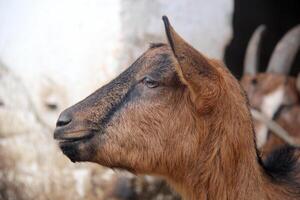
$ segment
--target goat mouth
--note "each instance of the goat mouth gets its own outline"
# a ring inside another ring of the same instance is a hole
[[[58,140],[60,148],[61,147],[72,143],[76,143],[86,141],[92,138],[95,134],[95,132],[93,131],[77,131],[75,132],[65,133],[62,135],[54,139]],[[78,134],[78,136],[72,136],[74,137],[67,136],[73,134]]]
[[[58,144],[64,155],[65,154],[72,162],[83,161],[85,160],[86,156],[82,156],[82,152],[85,152],[81,149],[87,144],[94,138],[96,131],[92,130],[85,130],[79,131],[65,132],[57,130],[56,135],[55,133],[54,137],[58,142]]]

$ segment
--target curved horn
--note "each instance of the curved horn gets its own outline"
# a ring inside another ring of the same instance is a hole
[[[289,73],[292,66],[292,63],[296,55],[300,45],[300,24],[295,27],[286,33],[276,46],[274,51],[269,62],[268,69],[267,67],[267,72],[283,74],[287,74]]]
[[[256,29],[251,37],[246,50],[244,65],[244,74],[248,74],[255,75],[257,71],[259,62],[259,58],[261,43],[262,36],[264,33],[266,29],[266,27],[265,25],[261,25],[257,28]]]

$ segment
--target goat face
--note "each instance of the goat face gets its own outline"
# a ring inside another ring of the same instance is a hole
[[[125,71],[112,81],[95,92],[87,98],[62,112],[58,120],[54,138],[58,140],[62,151],[73,161],[92,161],[108,167],[126,169],[133,172],[163,174],[172,167],[187,164],[189,160],[193,160],[199,153],[199,144],[204,136],[195,131],[199,123],[195,121],[201,116],[207,120],[218,107],[217,102],[225,103],[222,98],[223,78],[220,74],[225,74],[234,82],[232,90],[236,95],[241,93],[238,83],[229,73],[226,68],[216,62],[205,57],[185,42],[169,25],[168,20],[164,18],[168,38],[170,45],[162,44],[155,44]],[[209,124],[203,121],[203,125],[209,126]],[[239,101],[239,97],[234,99]],[[216,113],[220,113],[219,109]]]
[[[265,109],[264,113],[270,117],[271,119],[280,106],[288,106],[297,103],[298,99],[297,92],[295,84],[295,79],[291,77],[282,74],[262,73],[254,75],[245,74],[241,80],[241,84],[247,93],[251,106],[256,109],[260,110]]]
[[[279,107],[296,103],[298,99],[295,79],[288,76],[290,70],[294,59],[300,46],[300,25],[297,26],[288,31],[275,47],[266,70],[264,73],[257,73],[259,61],[261,44],[264,34],[266,28],[262,24],[254,32],[250,40],[246,51],[244,67],[244,75],[241,81],[241,83],[247,93],[252,107],[259,109],[266,107],[266,113],[271,119]],[[272,100],[273,96],[275,100]],[[274,102],[270,103],[270,100]]]
[[[124,157],[129,157],[133,161],[147,164],[147,160],[155,160],[159,159],[159,154],[163,154],[165,146],[171,144],[163,144],[167,137],[173,137],[169,135],[160,134],[172,132],[165,129],[174,122],[169,119],[180,115],[182,107],[178,103],[182,97],[183,85],[180,84],[178,78],[172,65],[172,54],[170,48],[166,45],[162,44],[153,46],[125,71],[112,81],[95,92],[84,100],[73,106],[67,109],[60,115],[55,133],[55,137],[60,140],[60,146],[64,153],[73,161],[92,160],[111,167],[120,167],[133,168]],[[144,157],[140,157],[140,155],[148,155]],[[155,150],[151,150],[154,146]]]

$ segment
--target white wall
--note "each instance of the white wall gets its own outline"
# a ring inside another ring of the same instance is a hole
[[[112,75],[117,65],[114,54],[119,45],[120,23],[119,16],[120,8],[120,4],[118,0],[101,1],[93,0],[86,1],[84,0],[44,0],[40,1],[30,0],[12,0],[6,1],[2,0],[0,3],[0,59],[6,66],[10,68],[21,77],[28,88],[30,93],[37,108],[49,125],[53,126],[59,112],[47,112],[44,107],[45,102],[49,101],[57,103],[60,110],[85,96],[108,80]]]

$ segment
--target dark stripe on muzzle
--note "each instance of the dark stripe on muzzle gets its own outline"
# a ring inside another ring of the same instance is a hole
[[[126,94],[116,103],[110,108],[104,117],[104,118],[101,119],[100,122],[99,121],[101,127],[106,127],[110,121],[117,111],[118,111],[128,103],[132,96],[133,95],[131,95],[134,89],[135,85],[134,83],[128,90]]]

